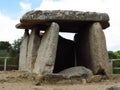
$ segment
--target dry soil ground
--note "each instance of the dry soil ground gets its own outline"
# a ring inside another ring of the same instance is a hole
[[[42,85],[37,86],[33,83],[34,82],[30,80],[25,78],[20,78],[20,76],[25,72],[15,71],[9,71],[3,72],[5,71],[0,71],[0,90],[106,90],[106,88],[113,86],[120,86],[120,79],[112,80],[107,80],[95,83],[91,83],[79,84],[64,84],[50,85],[52,84]]]

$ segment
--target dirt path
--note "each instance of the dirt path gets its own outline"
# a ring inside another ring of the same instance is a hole
[[[120,83],[118,79],[118,81],[116,80],[111,81],[107,80],[102,82],[97,83],[81,84],[75,84],[71,85],[73,84],[69,85],[68,84],[54,85],[43,85],[37,86],[33,84],[33,82],[27,79],[24,78],[20,79],[22,78],[17,78],[24,72],[14,71],[8,71],[6,72],[0,72],[0,90],[106,90],[107,87],[114,86],[120,86]]]

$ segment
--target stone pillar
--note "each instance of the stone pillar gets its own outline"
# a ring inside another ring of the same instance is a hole
[[[53,22],[49,28],[45,33],[42,38],[41,43],[39,48],[38,53],[36,60],[34,69],[33,71],[34,73],[42,75],[52,73],[53,71],[55,60],[57,45],[58,42],[59,28],[58,24]]]
[[[20,47],[20,51],[19,64],[19,70],[24,71],[26,71],[27,65],[27,57],[28,45],[29,37],[29,33],[27,29],[26,29],[24,33],[23,40]]]
[[[31,34],[29,40],[28,48],[27,59],[27,69],[29,72],[33,72],[32,71],[34,67],[34,64],[36,60],[38,48],[39,48],[40,42],[41,41],[40,37],[39,33],[40,35],[40,30],[37,28],[33,28],[31,32]]]
[[[104,32],[102,30],[101,24],[98,22],[94,23],[93,23],[90,28],[89,31],[89,42],[88,40],[90,47],[89,45],[90,49],[91,64],[92,62],[91,67],[92,71],[96,74],[103,73],[107,75],[109,77],[112,71],[109,61],[108,57],[108,53],[107,52],[105,39]]]

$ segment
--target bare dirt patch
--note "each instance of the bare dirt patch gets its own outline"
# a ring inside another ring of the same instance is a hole
[[[66,83],[69,81],[61,81],[61,83],[59,84],[44,84],[38,85],[38,86],[34,84],[34,81],[28,78],[26,78],[25,73],[26,72],[14,71],[0,71],[0,90],[106,90],[106,88],[113,86],[120,86],[120,77],[119,77],[120,75],[116,75],[116,76],[114,75],[112,79],[108,80],[103,80],[99,82],[85,83],[70,83],[72,84],[68,83],[70,84]]]

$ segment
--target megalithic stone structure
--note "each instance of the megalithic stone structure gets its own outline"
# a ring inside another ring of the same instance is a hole
[[[53,72],[57,73],[63,69],[71,68],[69,67],[74,65],[79,66],[83,66],[87,68],[92,70],[94,74],[104,74],[108,77],[110,77],[112,71],[111,66],[109,62],[108,57],[106,46],[104,33],[102,30],[107,28],[108,26],[109,28],[109,18],[108,14],[104,13],[88,12],[75,11],[59,10],[52,10],[54,11],[49,10],[43,11],[38,10],[34,11],[30,11],[25,14],[20,20],[20,23],[16,25],[17,28],[24,29],[29,29],[33,30],[29,37],[29,42],[28,44],[28,38],[26,43],[24,39],[22,43],[24,43],[21,49],[20,56],[20,60],[19,69],[28,71],[42,75],[47,74],[53,73]],[[60,37],[59,40],[59,44],[58,41],[58,33],[60,32],[67,32],[76,33],[75,38],[74,36],[74,41],[72,41],[65,39],[60,40]],[[61,60],[57,57],[61,57],[64,56],[62,52],[64,52],[64,50],[65,50],[65,53],[69,52],[67,56],[67,54],[65,54],[65,58],[60,58],[63,60]],[[42,40],[39,35],[40,31],[45,31],[45,34],[42,35]],[[60,50],[60,49],[64,49],[62,47],[69,47],[68,43],[70,43],[70,47],[72,47],[68,50],[69,49]],[[23,51],[27,52],[27,58],[23,55]],[[22,54],[24,57],[24,62],[22,59]],[[64,59],[70,57],[68,61]],[[23,69],[22,65],[23,66],[25,67]],[[65,64],[63,64],[64,62],[65,61]],[[62,62],[62,65],[58,65],[61,64]],[[72,54],[69,53],[71,52]]]
[[[59,30],[59,25],[57,23],[53,22],[43,36],[41,42],[41,44],[39,48],[38,53],[36,60],[35,65],[33,72],[36,73],[43,75],[46,74],[50,73],[51,74],[53,72],[55,60],[57,47],[58,40]]]
[[[26,71],[27,67],[27,54],[28,48],[29,34],[29,30],[27,28],[24,33],[23,39],[20,47],[20,51],[19,62],[19,70],[24,71]]]
[[[37,28],[32,28],[31,34],[30,34],[28,47],[27,58],[27,71],[32,72],[32,70],[33,70],[36,59],[37,55],[37,51],[39,47],[41,39],[39,33],[40,35],[40,30]]]

